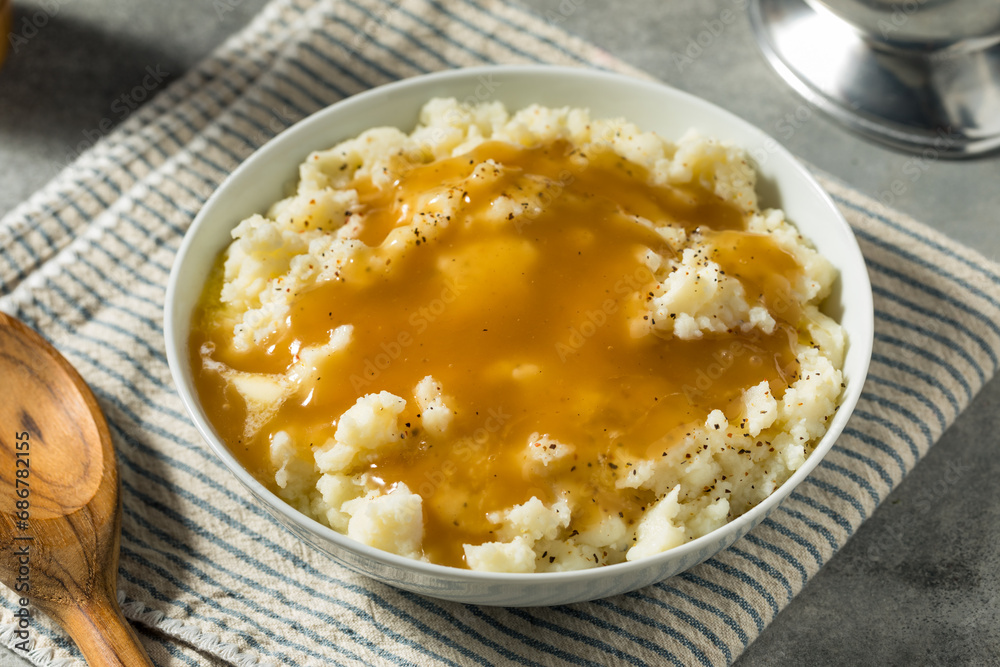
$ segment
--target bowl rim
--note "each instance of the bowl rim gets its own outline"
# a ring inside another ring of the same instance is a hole
[[[258,499],[266,502],[265,510],[279,513],[298,528],[384,566],[406,570],[438,580],[507,584],[580,583],[644,570],[662,562],[696,556],[700,550],[725,539],[729,545],[759,523],[815,469],[839,438],[861,395],[870,364],[874,333],[873,299],[867,268],[856,237],[838,207],[803,164],[768,134],[733,113],[692,94],[663,83],[597,69],[549,65],[488,65],[439,71],[396,81],[362,91],[317,111],[282,131],[248,156],[220,184],[200,208],[177,251],[168,282],[164,307],[164,334],[168,364],[180,398],[197,431],[234,476]],[[199,402],[190,390],[183,371],[187,362],[177,352],[187,350],[186,330],[181,339],[174,335],[175,321],[184,317],[177,310],[177,298],[185,260],[220,197],[244,171],[290,138],[328,124],[327,117],[348,113],[390,93],[457,79],[492,75],[580,77],[596,82],[613,82],[673,96],[696,108],[708,109],[744,133],[758,136],[759,145],[767,145],[768,153],[785,161],[810,187],[814,196],[833,212],[843,228],[851,255],[846,264],[857,265],[865,290],[850,295],[854,310],[863,312],[864,338],[847,343],[860,351],[862,360],[851,372],[837,410],[827,430],[803,464],[765,499],[743,514],[704,535],[666,551],[639,559],[582,570],[524,573],[474,571],[407,558],[363,544],[299,512],[256,479],[235,458],[202,415]]]

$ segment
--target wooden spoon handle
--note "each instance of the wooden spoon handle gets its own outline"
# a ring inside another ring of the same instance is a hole
[[[153,666],[133,627],[125,620],[115,599],[100,587],[96,587],[92,597],[77,604],[60,605],[57,609],[51,608],[47,610],[71,636],[91,667],[130,667]]]

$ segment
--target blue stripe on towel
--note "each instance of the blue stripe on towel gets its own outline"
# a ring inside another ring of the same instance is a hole
[[[756,591],[772,610],[773,614],[777,614],[780,608],[774,598],[755,578],[751,577],[741,570],[725,563],[716,558],[712,558],[704,562],[709,566],[721,571],[737,579]]]
[[[315,658],[324,658],[322,654],[288,638],[288,633],[278,634],[258,621],[259,616],[269,616],[274,620],[282,620],[258,604],[253,611],[264,613],[253,616],[237,611],[230,607],[223,608],[216,600],[198,595],[196,590],[184,580],[179,579],[173,572],[153,563],[129,546],[127,541],[121,545],[121,553],[154,573],[177,589],[195,597],[203,604],[242,621],[253,628],[257,633],[281,646],[298,650]],[[227,630],[227,623],[215,617],[196,611],[192,605],[174,596],[167,596],[155,587],[149,586],[149,579],[136,577],[128,573],[120,573],[126,580],[144,589],[155,599],[181,608],[185,616],[207,622],[221,630]],[[243,639],[250,647],[268,656],[282,658],[286,664],[296,664],[288,653],[268,650],[263,646],[254,634],[245,633]],[[163,555],[181,569],[207,583],[218,586],[219,583],[204,577],[200,571],[188,562],[180,561],[167,553]],[[361,662],[360,657],[334,644],[335,650]],[[396,659],[394,664],[406,664]],[[130,538],[127,532],[123,532],[123,537]]]
[[[695,574],[691,569],[675,576],[681,579],[689,582],[726,599],[734,603],[742,609],[752,619],[759,633],[764,627],[764,622],[759,613],[741,596],[725,587],[703,578]]]
[[[656,588],[664,591],[704,611],[711,613],[724,622],[727,626],[739,639],[744,647],[749,643],[749,637],[738,622],[718,607],[698,598],[692,596],[671,585],[661,582],[652,586],[652,588]]]
[[[531,637],[500,624],[491,614],[476,606],[467,606],[468,611],[488,625],[529,647],[533,649],[573,663],[593,667],[602,667],[601,663],[595,662],[570,653],[562,649],[539,641]]]
[[[728,665],[732,660],[732,653],[727,644],[723,641],[707,626],[695,617],[672,605],[658,598],[645,594],[640,590],[629,594],[627,597],[642,600],[648,603],[662,608],[672,615],[686,623],[706,638],[724,654]],[[646,617],[645,624],[662,630],[663,624],[655,621],[652,617]]]
[[[846,491],[831,483],[818,479],[814,474],[807,477],[803,480],[803,484],[807,484],[818,488],[845,501],[853,507],[857,512],[860,518],[863,519],[867,517],[865,509],[857,499]]]
[[[979,273],[996,284],[1000,284],[1000,276],[988,271],[981,265],[972,261],[948,248],[928,238],[918,234],[910,228],[899,224],[880,213],[857,204],[840,196],[831,196],[834,200],[843,205],[876,219],[890,227],[905,234],[917,240],[923,244],[960,262]]]
[[[862,409],[856,408],[854,413],[861,419],[877,424],[885,428],[895,435],[903,442],[907,444],[915,461],[919,459],[919,450],[911,437],[896,424],[884,418]]]
[[[413,640],[398,635],[392,629],[380,624],[372,614],[344,600],[318,591],[299,581],[288,581],[286,577],[251,555],[239,549],[214,533],[203,528],[189,518],[174,511],[123,479],[123,485],[131,495],[143,501],[146,506],[162,514],[188,531],[230,552],[237,561],[251,565],[262,574],[287,583],[312,596],[348,610],[361,619],[372,624],[381,632],[401,643],[410,645],[422,651]],[[366,597],[372,602],[382,602],[380,606],[418,627],[422,625],[414,618],[405,618],[407,613],[388,604],[373,592],[354,586],[328,575],[320,575],[324,579]],[[162,486],[170,491],[191,501],[198,497],[167,481],[150,474],[146,469],[136,464],[127,456],[122,456],[122,463],[131,470]],[[261,534],[250,532],[240,523],[206,503],[200,502],[201,509],[207,509],[218,519],[266,544],[270,541]],[[330,622],[323,611],[310,608],[302,608],[319,619]],[[254,588],[269,590],[276,598],[285,595],[278,589],[269,589],[259,580]],[[218,563],[210,562],[199,556],[199,561],[226,573],[231,573]],[[128,432],[114,425],[120,436],[129,441]],[[186,548],[181,543],[170,540],[174,548]],[[256,512],[263,512],[255,505],[251,505]],[[278,546],[272,542],[269,546]],[[309,574],[320,574],[314,571]]]
[[[872,447],[889,456],[896,464],[899,468],[900,475],[906,475],[906,465],[903,461],[903,458],[893,449],[880,440],[872,437],[868,434],[848,426],[844,431],[844,435],[848,435],[857,440],[861,443]],[[892,480],[892,475],[885,474]]]
[[[928,447],[934,443],[935,436],[931,431],[930,425],[908,409],[904,407],[897,402],[885,397],[875,394],[873,389],[864,395],[866,399],[891,411],[906,418],[909,422],[917,427],[926,439]],[[927,406],[934,405],[928,399],[915,391],[907,395],[922,401]],[[872,384],[884,384],[887,386],[894,383],[884,382],[878,382],[882,379],[875,376],[869,376],[874,378]],[[942,423],[942,429],[945,427]]]
[[[841,446],[835,444],[834,448],[839,454],[853,458],[867,466],[876,472],[890,489],[894,483],[892,476],[887,473],[882,466],[872,459],[859,453]],[[901,471],[905,474],[905,468]]]
[[[921,393],[911,388],[870,373],[867,380],[873,384],[878,384],[890,388],[895,391],[915,399],[934,414],[940,428],[939,433],[945,429],[947,423],[944,415],[936,405]],[[888,399],[874,395],[870,390],[865,397],[877,402]],[[921,430],[925,432],[925,436],[929,431],[929,427],[923,420],[919,420],[922,425]]]
[[[908,287],[914,288],[959,310],[979,320],[1000,338],[1000,325],[981,311],[956,298],[937,287],[923,282],[914,274],[905,274],[898,270],[876,261],[866,254],[865,261],[868,268],[902,283]]]
[[[839,513],[828,506],[811,497],[807,496],[794,489],[789,495],[790,499],[805,504],[828,517],[844,530],[849,537],[853,532],[853,528],[849,522]]]
[[[464,4],[476,7],[479,11],[488,15],[519,32],[527,34],[548,45],[581,65],[587,66],[596,69],[606,69],[602,66],[582,58],[577,54],[570,51],[566,47],[535,31],[525,26],[513,23],[505,17],[495,12],[487,10],[473,0],[464,0]]]
[[[620,615],[648,626],[655,626],[664,633],[678,641],[703,664],[707,664],[707,657],[691,640],[669,625],[661,624],[654,624],[647,616],[619,606],[614,605],[607,599],[592,601],[595,606],[614,610]],[[644,638],[631,633],[625,632],[620,628],[608,622],[586,614],[575,606],[555,607],[555,610],[570,615],[590,616],[598,627],[619,634],[636,642],[674,664],[683,664],[674,653]],[[634,592],[625,595],[629,598],[633,597]]]
[[[778,510],[801,522],[823,537],[835,553],[840,547],[840,543],[829,531],[829,530],[820,524],[810,519],[805,515],[791,508],[784,504],[778,506]]]
[[[886,334],[876,331],[874,337],[876,342],[883,343],[907,350],[913,354],[923,357],[944,369],[957,383],[961,385],[968,400],[974,393],[966,378],[960,373],[949,363],[942,358],[920,346]]]
[[[427,69],[419,65],[387,44],[368,40],[369,45],[390,54],[399,62],[406,65],[409,71],[405,72],[395,72],[385,68],[379,63],[369,58],[364,55],[365,49],[356,49],[349,52],[352,62],[358,62],[368,69],[377,72],[382,76],[384,81],[394,81],[407,76],[426,72]],[[350,35],[368,37],[358,30],[358,26],[352,24],[333,13],[328,13],[324,16],[333,24],[342,26]],[[328,64],[333,64],[332,59],[319,51],[312,45],[307,43],[303,45],[304,50],[319,57]],[[321,31],[317,36],[332,44],[338,44],[326,31]],[[334,65],[339,71],[344,71],[345,75],[356,80],[364,86],[366,86],[357,75],[349,74],[339,65]],[[338,46],[346,52],[342,44]]]
[[[620,650],[616,647],[593,636],[580,633],[548,621],[542,618],[541,614],[518,608],[507,608],[508,613],[528,622],[533,628],[537,626],[551,631],[555,633],[600,650],[613,656],[619,661],[636,665],[644,665],[645,662]],[[551,609],[556,612],[564,610],[557,608]]]
[[[798,544],[802,547],[812,556],[818,567],[822,565],[824,561],[818,549],[810,542],[791,529],[779,522],[773,513],[761,523],[767,526],[776,532],[790,539]]]
[[[908,374],[939,390],[949,403],[954,409],[954,414],[957,415],[961,409],[957,399],[954,394],[939,381],[931,375],[913,366],[904,363],[896,359],[891,358],[879,352],[873,352],[872,357],[873,362],[882,364],[888,367]]]
[[[979,378],[980,383],[985,382],[986,376],[982,368],[963,347],[956,343],[951,337],[945,336],[908,321],[896,317],[879,309],[875,309],[876,318],[890,323],[933,340],[956,353],[971,366]]]
[[[486,637],[450,613],[444,607],[438,608],[428,597],[401,590],[397,592],[406,600],[441,617],[443,620],[474,639],[479,643],[503,656],[513,663],[529,666],[537,664],[514,652],[507,647]]]
[[[446,68],[456,68],[461,66],[458,62],[450,60],[436,50],[429,48],[425,42],[414,37],[410,31],[397,28],[387,19],[385,22],[379,22],[379,26],[390,31],[406,40],[412,47],[439,61]],[[351,0],[344,0],[344,4],[348,5],[373,20],[378,20],[377,16],[361,5]],[[388,6],[388,12],[397,12],[401,14],[409,14],[390,2]],[[412,63],[413,68],[423,71],[429,70]],[[378,42],[370,42],[377,46]]]
[[[995,351],[988,345],[984,339],[961,322],[945,315],[939,311],[925,307],[903,297],[898,294],[875,283],[872,287],[873,293],[877,298],[890,300],[918,314],[924,318],[937,321],[959,332],[971,340],[989,357],[994,371],[998,370],[998,358]]]
[[[853,482],[867,492],[870,497],[872,498],[876,505],[880,503],[881,499],[877,492],[869,483],[869,482],[852,471],[839,465],[833,463],[827,459],[823,459],[818,465],[819,467],[836,472]]]

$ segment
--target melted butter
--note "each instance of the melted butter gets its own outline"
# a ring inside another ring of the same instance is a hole
[[[464,567],[463,545],[499,540],[487,515],[537,497],[547,504],[565,496],[571,504],[574,527],[581,530],[611,513],[635,523],[654,499],[650,491],[615,490],[615,480],[628,473],[627,462],[661,455],[714,408],[723,409],[729,419],[738,418],[741,391],[766,379],[780,398],[796,369],[792,348],[800,313],[787,299],[789,285],[801,274],[800,266],[768,237],[746,232],[743,212],[703,188],[652,187],[643,168],[610,153],[582,154],[564,141],[531,148],[489,141],[465,155],[421,165],[395,164],[392,185],[379,189],[370,182],[355,183],[367,220],[356,236],[369,247],[334,279],[296,297],[287,333],[268,343],[269,349],[238,356],[224,341],[232,332],[195,325],[191,345],[196,382],[208,416],[237,458],[264,483],[274,488],[268,434],[285,429],[301,447],[318,446],[334,434],[337,418],[363,394],[385,390],[407,400],[402,438],[357,469],[388,489],[402,482],[424,498],[425,553],[433,562]],[[768,305],[779,324],[773,335],[732,333],[688,341],[630,333],[655,282],[640,258],[648,248],[670,257],[674,250],[634,216],[660,224],[669,221],[706,236],[722,269],[743,281],[748,297]],[[307,398],[286,402],[254,441],[242,441],[246,407],[215,373],[204,371],[197,351],[203,342],[216,342],[218,360],[245,372],[277,372],[289,366],[298,347],[327,341],[330,331],[344,323],[355,327],[348,354],[338,355],[322,368]],[[437,379],[455,415],[444,437],[425,431],[413,395],[415,385],[428,374]],[[544,469],[525,463],[525,453],[534,434],[548,435],[575,448],[571,457]],[[540,193],[543,206],[505,224],[490,222],[487,214],[504,194],[515,198]],[[444,200],[453,204],[428,241],[413,220],[420,212],[439,211]],[[399,242],[399,229],[421,242],[389,260],[389,246]],[[490,178],[473,178],[475,168],[488,158],[499,164]],[[211,321],[200,313],[194,322]]]

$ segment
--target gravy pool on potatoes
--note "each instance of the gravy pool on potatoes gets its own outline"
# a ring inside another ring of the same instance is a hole
[[[400,149],[373,175],[346,161],[355,198],[338,219],[307,211],[288,217],[301,235],[334,235],[350,252],[301,254],[316,265],[298,270],[311,278],[294,280],[276,271],[260,276],[267,289],[284,291],[282,316],[251,345],[233,345],[234,326],[247,327],[246,318],[219,298],[228,272],[224,253],[196,314],[190,348],[199,396],[214,427],[248,471],[303,511],[373,546],[444,565],[518,571],[568,569],[619,562],[653,527],[655,507],[682,542],[704,532],[705,510],[723,522],[752,505],[727,476],[747,472],[729,465],[697,489],[681,489],[650,466],[690,467],[692,457],[721,445],[692,442],[722,419],[731,456],[767,462],[775,451],[768,427],[748,428],[748,391],[762,387],[765,413],[776,409],[803,373],[798,349],[819,349],[808,324],[823,316],[795,296],[809,277],[787,243],[750,225],[756,203],[720,197],[709,182],[657,183],[648,166],[628,159],[607,142],[577,143],[559,136],[527,143],[489,137],[457,155],[429,156]],[[673,272],[703,272],[674,290],[739,291],[742,314],[728,305],[707,308],[687,293],[673,303],[693,302],[701,314],[663,308],[668,276]],[[350,445],[350,437],[369,438],[372,419],[383,424],[373,443]],[[691,502],[692,527],[683,526],[685,497]],[[417,498],[402,506],[377,501],[394,497]],[[754,308],[768,316],[763,324],[746,315]],[[378,531],[399,533],[399,545]],[[682,316],[687,324],[656,322]]]

